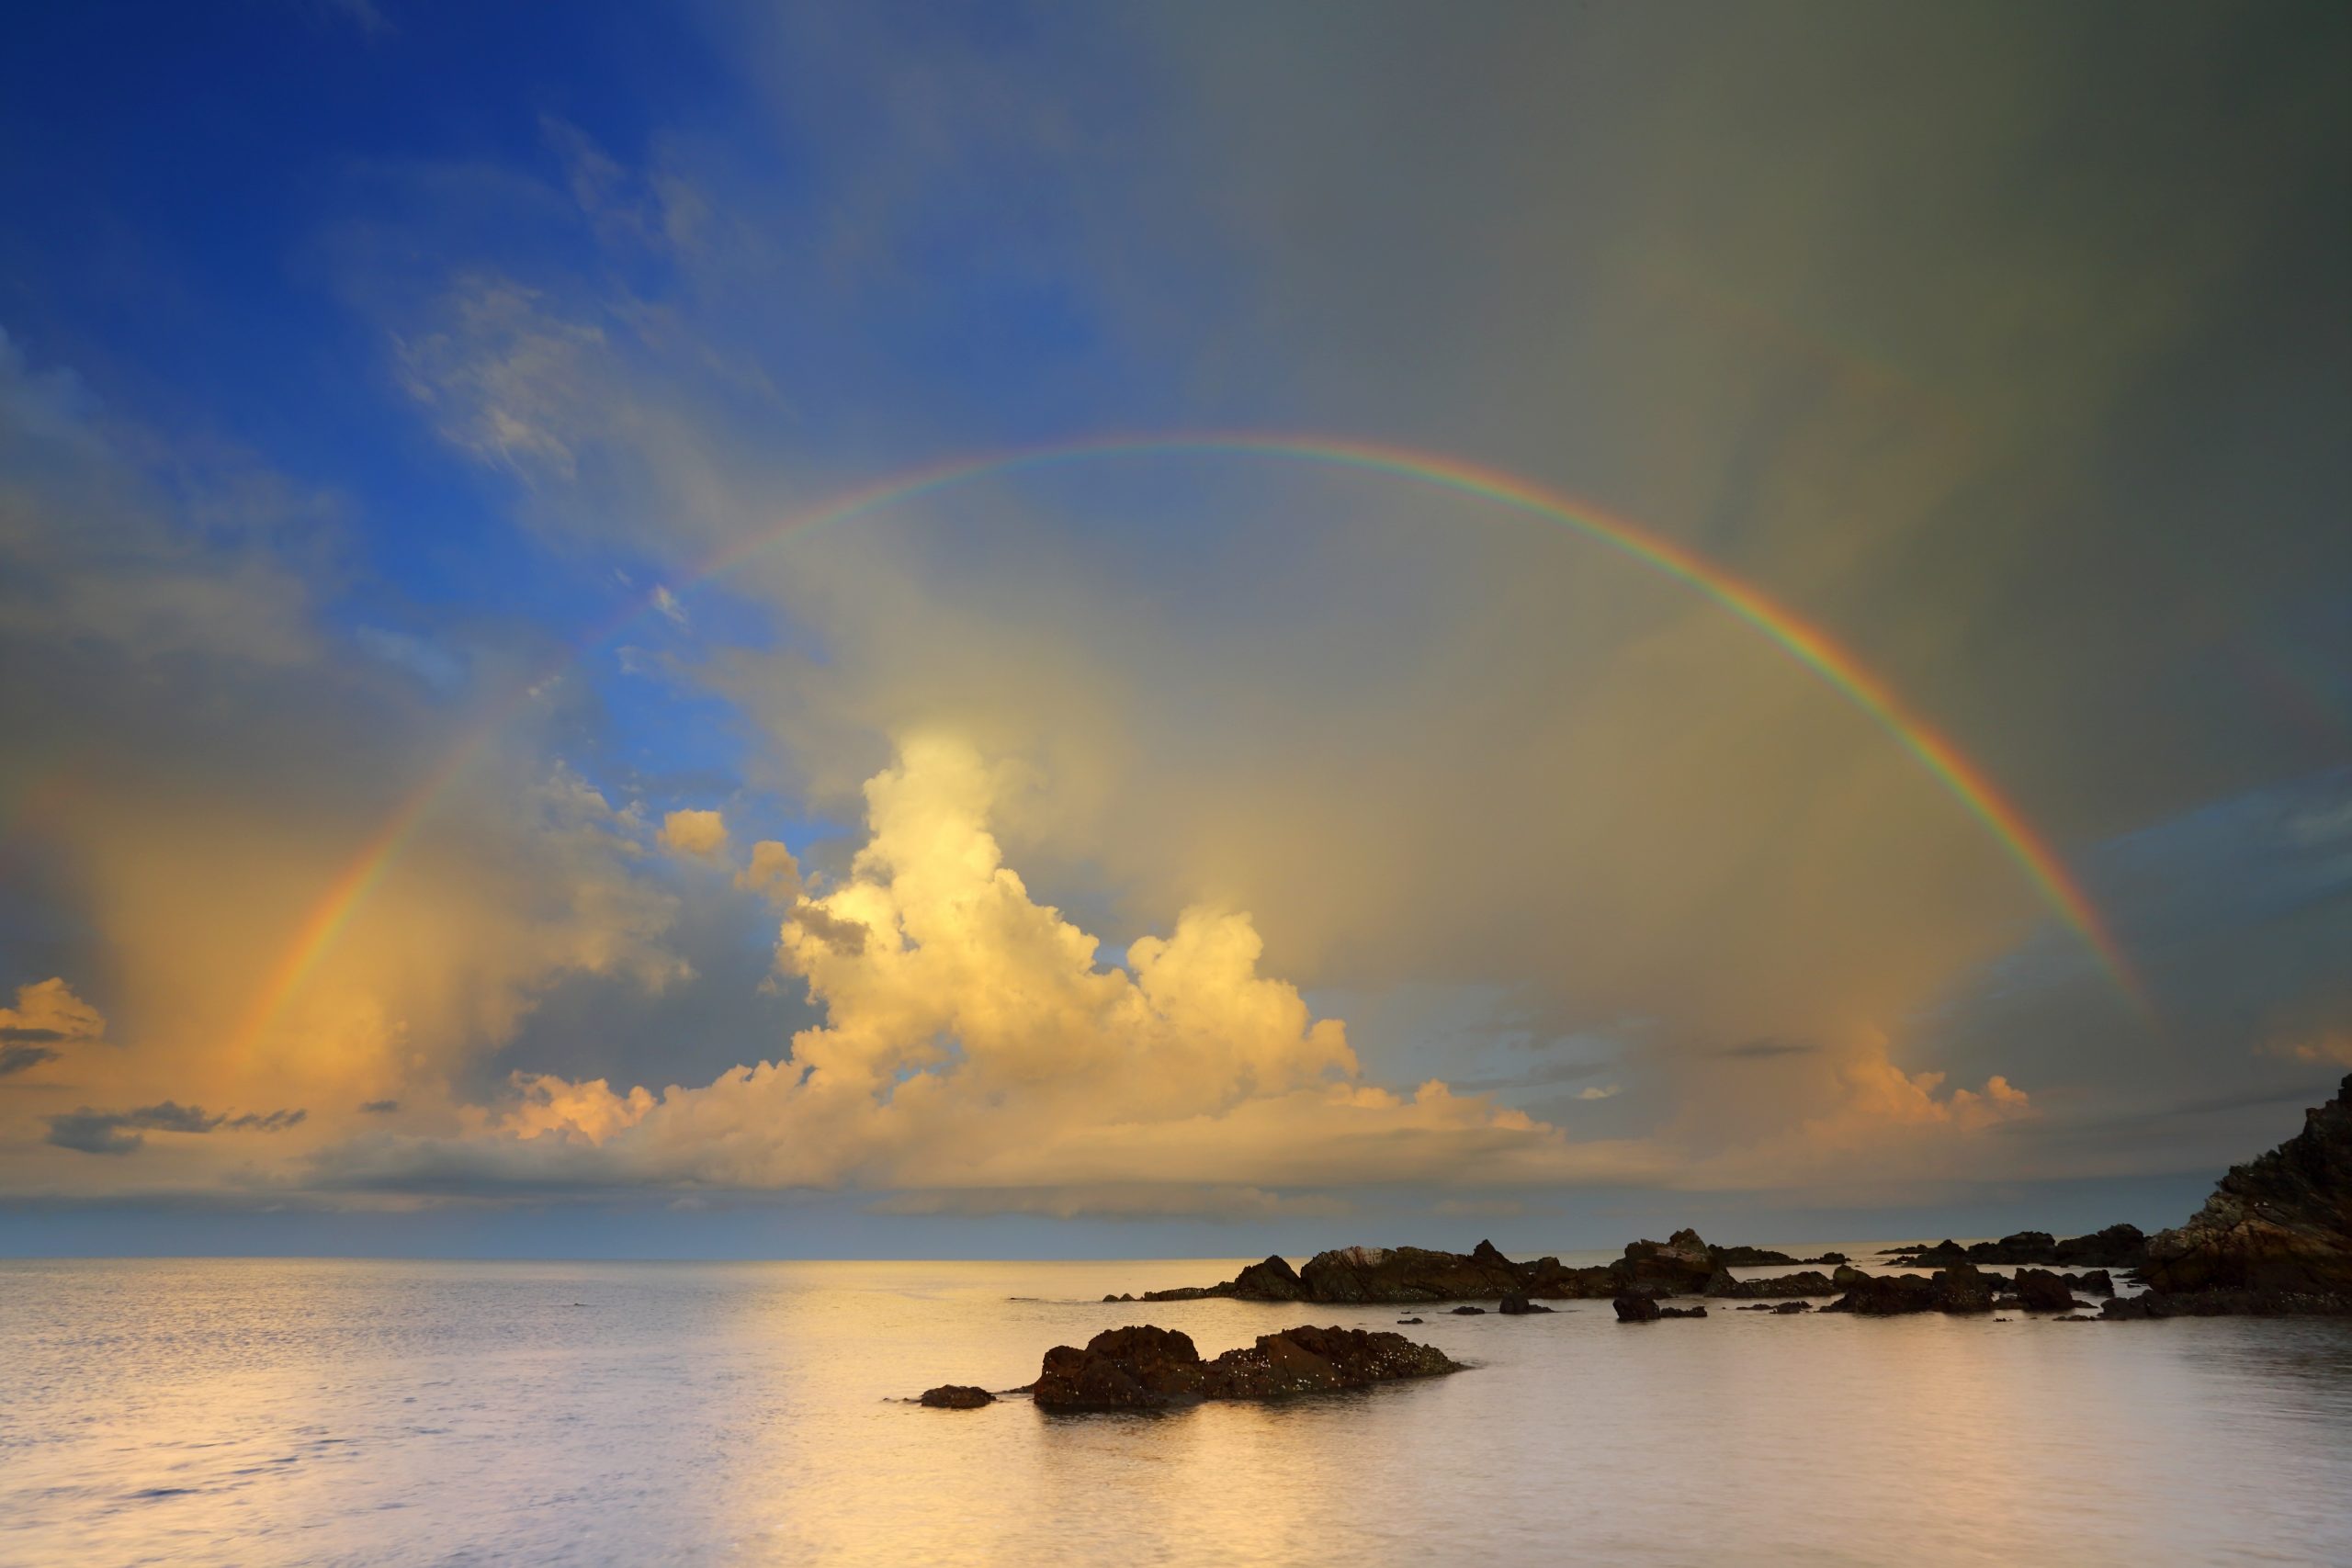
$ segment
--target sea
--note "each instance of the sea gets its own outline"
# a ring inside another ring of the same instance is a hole
[[[1216,1281],[1246,1261],[707,1263],[148,1259],[0,1261],[0,1564],[1996,1564],[2352,1563],[2352,1322],[2209,1320],[2114,1324],[1743,1313],[1718,1303],[1706,1319],[1621,1325],[1605,1301],[1527,1317],[1224,1301],[1104,1304],[1104,1293]],[[1017,1395],[971,1412],[907,1403],[933,1384],[1026,1385],[1047,1348],[1140,1321],[1187,1331],[1206,1356],[1303,1320],[1382,1329],[1418,1314],[1410,1334],[1470,1366],[1453,1377],[1266,1404],[1213,1404],[1161,1415],[1049,1416]]]

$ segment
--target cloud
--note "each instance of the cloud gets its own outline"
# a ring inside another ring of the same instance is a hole
[[[652,592],[651,602],[658,612],[674,624],[683,626],[688,624],[688,616],[684,607],[676,596],[666,585],[657,584]]]
[[[18,987],[15,1008],[0,1008],[0,1077],[9,1077],[62,1058],[61,1047],[102,1039],[107,1023],[98,1010],[80,998],[62,977],[53,978]]]
[[[1589,1086],[1579,1090],[1576,1096],[1577,1100],[1585,1101],[1596,1101],[1610,1099],[1622,1092],[1622,1086],[1612,1084],[1606,1086]]]
[[[2273,1041],[2261,1047],[2263,1054],[2282,1059],[2307,1064],[2352,1066],[2352,1029],[2329,1032],[2296,1039]]]
[[[0,1043],[77,1043],[103,1038],[107,1023],[98,1010],[79,998],[62,977],[54,977],[18,987],[14,1008],[0,1008]]]
[[[798,862],[784,843],[764,839],[754,843],[749,865],[734,878],[737,889],[759,894],[773,903],[789,906],[800,897],[805,888]]]
[[[716,810],[686,809],[666,813],[660,834],[661,844],[676,853],[701,858],[713,858],[724,853],[729,837],[721,812]]]
[[[377,1115],[393,1114],[401,1109],[400,1100],[387,1098],[368,1101],[356,1107],[363,1114]]]
[[[594,1182],[755,1188],[857,1186],[921,1193],[1069,1191],[1102,1185],[1211,1192],[1396,1180],[1510,1181],[1657,1173],[1655,1155],[1606,1141],[1572,1146],[1557,1130],[1432,1080],[1406,1095],[1363,1081],[1340,1022],[1313,1018],[1294,987],[1258,973],[1261,943],[1247,914],[1202,907],[1182,912],[1170,935],[1134,940],[1124,970],[1098,966],[1096,940],[1033,897],[987,829],[1007,776],[956,739],[914,736],[866,788],[871,837],[832,890],[797,904],[780,930],[779,964],[804,979],[827,1021],[796,1035],[788,1058],[736,1068],[704,1088],[617,1091],[604,1080],[518,1079],[521,1101],[468,1140],[361,1140],[319,1156],[324,1184]]]
[[[1795,1055],[1808,1054],[1819,1048],[1814,1043],[1774,1038],[1766,1038],[1724,1047],[1717,1054],[1729,1059],[1759,1060]]]
[[[209,1114],[200,1108],[166,1100],[152,1106],[120,1112],[96,1112],[85,1106],[74,1112],[48,1115],[48,1144],[79,1152],[101,1155],[127,1155],[142,1148],[146,1131],[202,1135],[222,1130],[277,1133],[297,1126],[308,1118],[300,1108],[240,1115]]]

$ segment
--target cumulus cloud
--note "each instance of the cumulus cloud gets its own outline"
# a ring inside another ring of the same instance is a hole
[[[780,926],[779,964],[803,978],[827,1021],[796,1035],[788,1058],[736,1068],[707,1087],[651,1092],[539,1076],[517,1081],[518,1101],[464,1142],[369,1140],[322,1156],[322,1179],[393,1187],[468,1170],[482,1180],[622,1180],[748,1188],[865,1186],[917,1193],[1000,1193],[956,1202],[1063,1212],[1095,1186],[1194,1191],[1223,1206],[1235,1191],[1394,1180],[1522,1180],[1657,1173],[1651,1156],[1623,1144],[1570,1145],[1556,1129],[1434,1080],[1404,1094],[1365,1081],[1339,1021],[1315,1018],[1294,987],[1259,972],[1261,941],[1247,914],[1201,906],[1182,911],[1170,934],[1132,941],[1124,969],[1101,965],[1097,940],[1033,897],[988,829],[1003,776],[960,739],[918,735],[866,788],[870,838],[836,887],[797,904]],[[1122,1204],[1194,1202],[1159,1196]]]
[[[666,813],[660,834],[660,842],[673,852],[700,858],[713,858],[724,852],[729,837],[721,811],[706,809],[684,809]]]
[[[79,998],[62,976],[18,987],[15,1008],[0,1008],[0,1040],[81,1041],[103,1037],[106,1021],[96,1009]]]
[[[788,848],[780,841],[763,840],[753,844],[750,863],[735,877],[735,886],[741,890],[757,893],[772,902],[788,906],[798,900],[804,889],[800,865]]]

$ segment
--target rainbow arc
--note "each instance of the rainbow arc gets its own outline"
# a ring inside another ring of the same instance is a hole
[[[1260,457],[1396,478],[1493,503],[1499,508],[1561,525],[1683,582],[1740,618],[1825,681],[1910,753],[1991,834],[2055,915],[2084,942],[2121,992],[2145,1015],[2154,1016],[2152,1000],[2108,922],[2054,849],[1990,777],[1836,638],[1730,570],[1669,537],[1591,502],[1503,471],[1413,449],[1322,437],[1242,433],[1115,437],[962,457],[879,479],[799,513],[714,555],[681,581],[657,588],[574,646],[562,660],[486,713],[445,759],[384,820],[310,910],[288,946],[258,987],[237,1038],[243,1052],[255,1047],[433,807],[548,680],[662,606],[662,597],[718,579],[796,536],[876,513],[987,478],[1142,457]]]

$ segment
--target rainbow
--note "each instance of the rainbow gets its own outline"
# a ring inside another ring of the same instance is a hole
[[[982,478],[1145,456],[1258,457],[1402,479],[1486,502],[1569,528],[1685,583],[1743,619],[1840,693],[1921,762],[1955,799],[1983,824],[2026,875],[2048,908],[2089,947],[2116,985],[2145,1014],[2154,1015],[2152,1001],[2110,927],[2054,850],[1989,777],[1831,636],[1696,551],[1601,507],[1502,471],[1415,449],[1328,438],[1243,433],[1117,437],[964,457],[877,480],[797,513],[714,555],[679,582],[683,592],[723,576],[791,537],[942,492]],[[638,621],[657,612],[668,588],[660,586],[577,643],[553,666],[469,727],[461,743],[392,811],[308,913],[289,947],[264,979],[239,1032],[243,1050],[254,1049],[438,798],[549,679]]]

